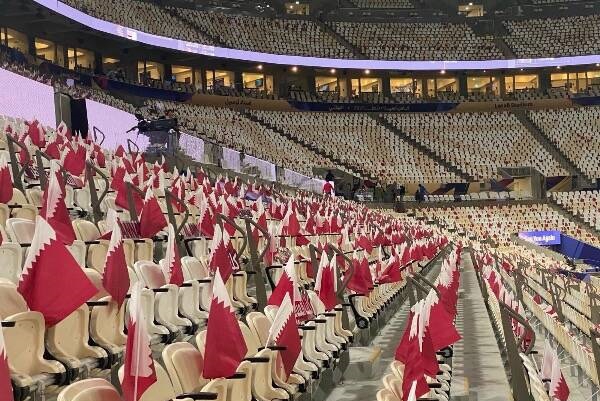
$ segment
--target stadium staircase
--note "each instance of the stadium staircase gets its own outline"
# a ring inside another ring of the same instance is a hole
[[[513,51],[501,37],[494,37],[494,39],[493,40],[497,48],[501,51],[505,58],[509,59],[513,59],[517,58],[517,57]]]
[[[334,157],[330,154],[314,145],[310,144],[283,130],[267,122],[248,111],[244,110],[239,112],[249,119],[263,126],[300,145],[330,160],[335,164],[343,167],[351,173],[357,176],[367,178],[373,181],[377,181],[378,179],[365,171]]]
[[[333,28],[323,21],[317,18],[314,21],[322,30],[330,35],[335,38],[338,43],[349,50],[350,50],[356,59],[369,59],[369,57],[362,52],[359,48],[348,41],[345,37],[341,35]]]
[[[512,112],[519,120],[530,132],[534,137],[560,164],[564,168],[568,171],[570,175],[579,177],[576,181],[576,188],[591,187],[592,185],[590,178],[585,175],[582,170],[577,167],[559,148],[555,146],[552,142],[544,133],[529,117],[525,110],[518,110]]]
[[[189,26],[192,30],[201,32],[203,36],[204,36],[210,39],[214,45],[222,47],[229,47],[217,36],[211,34],[202,29],[199,25],[195,23],[194,19],[189,17],[185,12],[179,12],[172,9],[164,6],[157,3],[165,12],[177,18]],[[181,10],[179,7],[177,10]]]
[[[378,123],[399,137],[400,139],[416,148],[441,165],[467,182],[471,182],[474,178],[438,155],[434,152],[410,136],[400,130],[377,113],[369,113],[369,116]]]

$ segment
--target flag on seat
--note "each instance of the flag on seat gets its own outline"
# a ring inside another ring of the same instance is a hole
[[[13,395],[13,388],[12,388],[10,372],[8,365],[7,353],[1,324],[0,325],[0,400],[12,401],[14,400]]]
[[[211,245],[211,250],[209,268],[212,272],[218,271],[225,283],[228,280],[234,269],[233,259],[229,252],[229,235],[222,229],[220,225],[217,224]]]
[[[336,259],[332,258],[330,262],[325,252],[323,251],[320,264],[315,281],[315,291],[325,306],[326,310],[332,310],[337,305],[338,301],[336,293],[337,289],[337,284]]]
[[[124,373],[121,385],[125,401],[139,401],[143,395],[157,380],[150,344],[150,338],[147,329],[147,324],[141,303],[141,297],[143,289],[142,283],[138,282],[134,286],[129,304],[129,316],[127,324],[127,339],[124,360]]]
[[[48,184],[43,193],[42,206],[40,214],[52,227],[55,231],[58,239],[66,245],[71,245],[76,238],[75,233],[69,215],[65,202],[65,189],[60,175],[59,166],[56,161],[52,161],[50,171]]]
[[[168,238],[167,245],[163,267],[163,272],[165,276],[165,279],[168,284],[173,284],[179,287],[184,283],[184,279],[180,256],[175,231],[173,225],[169,224],[168,231]]]
[[[565,401],[569,398],[570,391],[563,374],[562,373],[560,367],[560,361],[555,351],[553,356],[551,379],[549,389],[549,394],[553,400]]]
[[[290,296],[287,292],[275,316],[271,326],[266,344],[280,346],[285,348],[279,352],[278,360],[281,360],[283,366],[287,378],[291,374],[294,366],[301,352],[301,340],[298,331],[295,314]]]
[[[143,238],[152,238],[167,226],[167,221],[151,188],[149,187],[146,192],[141,211],[141,215],[139,220],[140,224],[140,233]]]
[[[12,198],[13,194],[13,183],[11,175],[5,153],[0,154],[0,203],[8,204]]]
[[[220,273],[217,270],[213,282],[213,296],[210,308],[207,326],[204,355],[204,363],[202,376],[206,379],[226,378],[233,375],[247,352],[247,348],[244,337],[241,330],[232,307],[230,298]]]
[[[292,254],[284,267],[284,270],[270,296],[268,301],[268,305],[281,305],[286,295],[289,295],[291,300],[294,302],[300,301],[300,293],[295,271],[295,262],[293,254]]]
[[[102,279],[103,286],[113,299],[120,307],[123,303],[125,299],[130,286],[129,276],[124,252],[123,241],[120,226],[116,223],[112,230],[111,236],[106,258]]]
[[[32,311],[40,312],[44,315],[46,326],[51,327],[58,323],[98,293],[98,290],[88,278],[64,244],[57,239],[57,234],[47,221],[38,215],[36,219],[35,231],[30,248],[25,261],[18,286],[18,291],[23,297]]]

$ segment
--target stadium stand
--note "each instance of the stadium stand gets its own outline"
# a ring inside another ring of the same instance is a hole
[[[499,177],[498,168],[505,167],[533,166],[547,176],[556,176],[565,175],[566,171],[551,156],[513,114],[505,112],[497,113],[415,114],[406,113],[384,114],[384,118],[405,133],[478,180]]]
[[[317,147],[336,158],[358,167],[372,176],[377,177],[385,184],[391,184],[399,182],[415,183],[424,182],[460,182],[460,178],[435,162],[417,149],[402,141],[394,134],[365,114],[349,113],[283,113],[258,111],[253,113],[265,122],[285,131],[305,142]],[[375,159],[380,163],[372,163]]]
[[[339,33],[372,59],[397,60],[470,60],[497,59],[503,58],[502,54],[493,42],[491,37],[479,37],[465,24],[437,23],[402,23],[396,22],[388,23],[334,22],[330,25]]]
[[[123,39],[118,48],[132,76],[104,75],[99,50],[81,40],[94,56],[88,66],[77,66],[77,49],[55,44],[54,56],[68,61],[46,60],[36,33],[22,41],[29,50],[8,49],[9,29],[0,24],[0,79],[6,87],[0,99],[0,401],[371,401],[443,401],[482,398],[522,401],[595,401],[600,389],[599,313],[600,218],[597,125],[598,115],[594,71],[580,84],[554,88],[550,71],[541,68],[534,88],[516,89],[516,70],[478,78],[503,89],[469,93],[470,72],[456,72],[455,89],[438,91],[437,81],[446,71],[425,72],[412,80],[413,92],[390,93],[391,71],[362,72],[378,82],[376,92],[363,91],[359,71],[314,68],[306,74],[280,75],[289,67],[253,65],[253,71],[269,71],[279,90],[289,84],[291,102],[239,81],[250,63],[201,57],[184,81],[140,77],[140,56],[159,56],[169,72],[172,53]],[[488,60],[505,58],[490,30],[459,16],[452,23],[427,21],[425,3],[406,0],[342,0],[344,17],[372,14],[377,21],[338,22],[331,16],[285,15],[263,10],[263,2],[209,2],[191,10],[167,2],[67,0],[68,4],[97,17],[147,32],[217,46],[302,56],[356,58],[358,53],[383,60]],[[589,54],[595,52],[595,16],[506,20],[506,41],[519,57]],[[169,146],[131,125],[160,121],[177,117],[181,132],[164,130]],[[232,87],[207,84],[209,70],[231,68]],[[51,33],[60,17],[44,15],[38,3],[25,20],[49,18],[43,27]],[[70,104],[72,117],[88,117],[88,132],[70,131],[82,121],[61,122]],[[410,14],[416,21],[392,23],[381,18],[385,14]],[[72,24],[67,33],[77,39],[80,26]],[[332,92],[299,89],[307,83]],[[328,75],[321,85],[315,83],[318,74]],[[560,0],[534,0],[536,5]]]
[[[598,54],[597,39],[600,34],[598,27],[599,16],[595,15],[539,19],[511,20],[503,21],[510,34],[503,38],[517,56],[525,58],[535,57],[576,56],[590,54]]]
[[[561,192],[552,193],[551,196],[558,204],[574,215],[579,217],[596,229],[600,231],[600,204],[599,206],[600,197],[597,190],[591,191],[583,191]]]
[[[522,231],[535,230],[556,230],[596,246],[600,245],[600,239],[597,234],[571,220],[566,216],[546,204],[529,204],[478,206],[414,209],[417,215],[442,221],[451,227],[459,229],[470,237],[491,239],[500,246],[508,246],[513,243],[511,237]]]
[[[549,139],[587,176],[595,180],[600,176],[600,162],[597,157],[598,141],[596,134],[599,111],[599,107],[587,107],[579,109],[547,110],[529,112],[530,117]]]

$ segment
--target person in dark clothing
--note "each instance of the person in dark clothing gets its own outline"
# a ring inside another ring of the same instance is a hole
[[[325,180],[329,182],[335,181],[334,180],[334,176],[331,170],[328,170],[327,175],[326,173]]]

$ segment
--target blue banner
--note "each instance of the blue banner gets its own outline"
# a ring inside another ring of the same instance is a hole
[[[560,231],[525,231],[519,233],[519,237],[524,240],[533,243],[537,245],[544,246],[557,245],[561,244],[561,235]]]

